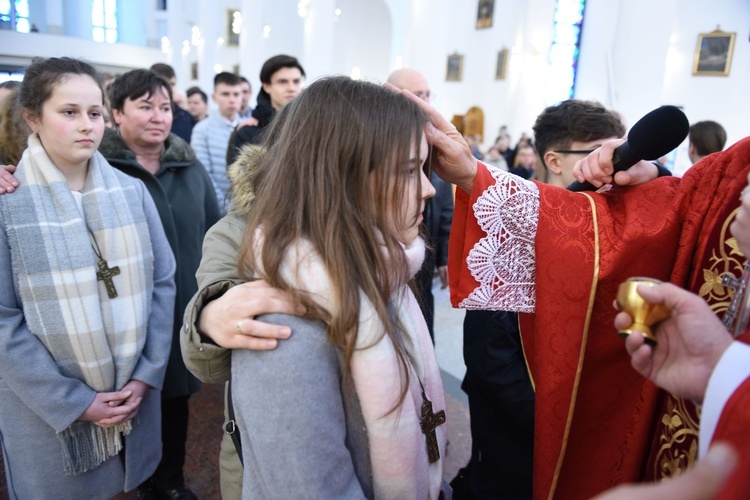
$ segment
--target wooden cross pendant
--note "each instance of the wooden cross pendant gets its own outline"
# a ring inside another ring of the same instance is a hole
[[[109,298],[116,298],[118,295],[112,277],[120,274],[119,266],[116,266],[110,269],[107,261],[103,259],[99,259],[98,263],[99,271],[96,271],[97,281],[103,281],[105,285]]]
[[[426,437],[426,441],[428,457],[430,463],[434,463],[440,459],[439,447],[435,430],[437,426],[446,423],[446,418],[445,411],[441,410],[433,414],[432,403],[426,397],[423,391],[422,416],[420,422],[421,429]]]

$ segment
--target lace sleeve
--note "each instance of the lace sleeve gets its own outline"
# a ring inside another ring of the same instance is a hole
[[[478,242],[470,252],[467,259],[467,267],[480,285],[460,304],[460,308],[473,309],[505,310],[532,313],[535,309],[535,240],[539,215],[539,192],[536,184],[516,176],[488,167],[496,182],[481,195],[473,206],[474,214],[480,227],[487,235]]]

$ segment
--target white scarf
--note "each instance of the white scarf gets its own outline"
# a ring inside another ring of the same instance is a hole
[[[153,257],[147,221],[140,205],[131,202],[136,198],[134,182],[113,169],[97,151],[90,160],[82,198],[83,218],[64,177],[51,161],[37,135],[32,134],[18,167],[17,176],[21,185],[12,196],[0,196],[0,206],[6,226],[14,273],[17,277],[26,323],[30,332],[41,340],[64,375],[81,380],[98,393],[118,390],[130,380],[144,345],[153,287]],[[77,474],[92,469],[122,450],[122,435],[130,432],[131,421],[106,430],[90,422],[77,421],[58,435],[62,448],[66,474]],[[111,267],[118,266],[121,273],[113,278],[118,297],[109,299],[104,283],[97,281],[97,260],[88,231],[93,234],[103,256]]]

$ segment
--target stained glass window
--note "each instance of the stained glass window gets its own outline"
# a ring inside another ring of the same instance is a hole
[[[30,32],[31,25],[29,21],[29,7],[28,0],[0,0],[0,29],[6,29],[26,33]]]
[[[585,0],[557,0],[552,34],[552,44],[549,52],[546,103],[550,105],[574,97],[578,61],[582,28],[584,16]]]
[[[93,0],[92,9],[92,24],[93,28],[92,35],[93,40],[99,42],[116,43],[118,38],[117,19],[117,0]]]

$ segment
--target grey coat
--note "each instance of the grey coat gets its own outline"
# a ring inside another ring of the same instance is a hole
[[[358,400],[350,379],[346,390],[342,353],[328,341],[326,324],[289,315],[274,314],[258,317],[265,323],[289,325],[294,334],[272,351],[253,351],[242,349],[232,351],[232,394],[235,414],[241,432],[244,468],[242,497],[256,499],[289,498],[323,499],[342,498],[351,499],[372,498],[372,477],[367,433]]]
[[[89,406],[97,393],[81,381],[63,376],[51,356],[37,337],[30,333],[24,319],[18,281],[11,264],[10,251],[4,222],[0,216],[0,333],[0,437],[10,498],[31,499],[66,498],[109,498],[121,491],[134,489],[152,474],[161,459],[160,395],[157,389],[148,390],[141,403],[133,431],[125,439],[125,451],[94,469],[75,476],[66,476],[63,471],[61,448],[55,433],[69,427]],[[174,259],[152,200],[142,183],[122,175],[125,182],[136,182],[141,196],[132,202],[142,204],[148,222],[154,257],[154,291],[146,341],[141,356],[150,362],[138,364],[133,377],[161,390],[171,340],[174,300]]]

